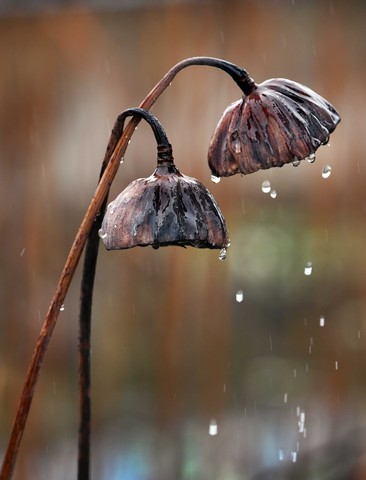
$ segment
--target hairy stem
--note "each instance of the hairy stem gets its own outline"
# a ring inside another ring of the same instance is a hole
[[[121,159],[125,153],[130,139],[140,120],[139,116],[133,116],[125,130],[113,129],[111,135],[103,165],[105,170],[73,242],[42,325],[30,363],[23,388],[0,474],[0,480],[10,480],[14,469],[15,463],[31,405],[35,388],[47,348],[57,321],[60,309],[64,301],[83,250],[96,218],[102,207],[119,167]],[[152,106],[181,70],[192,65],[201,65],[212,66],[223,70],[230,75],[246,95],[255,88],[255,84],[246,72],[233,64],[222,60],[209,57],[194,57],[183,60],[170,69],[165,76],[161,79],[140,104],[140,108],[148,110]],[[93,287],[92,285],[83,301],[91,303]]]

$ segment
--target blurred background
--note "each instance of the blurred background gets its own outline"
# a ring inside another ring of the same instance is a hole
[[[342,120],[329,143],[318,151],[316,162],[259,172],[247,177],[235,176],[212,184],[206,158],[209,139],[225,107],[240,97],[239,89],[224,72],[206,67],[192,67],[181,72],[153,108],[173,144],[176,163],[183,173],[197,178],[212,191],[226,218],[231,240],[226,261],[218,260],[218,251],[172,248],[108,252],[100,248],[93,312],[92,383],[93,407],[92,446],[92,479],[163,480],[366,479],[366,290],[365,95],[366,51],[365,33],[366,5],[361,1],[259,0],[87,0],[0,0],[0,170],[2,246],[0,256],[0,454],[4,453],[28,366],[42,322],[72,242],[95,189],[110,131],[119,112],[137,106],[168,69],[185,57],[204,55],[224,58],[246,68],[257,83],[273,77],[285,77],[304,83],[328,99],[341,112]],[[66,479],[76,477],[77,437],[77,333],[80,267],[67,297],[46,356],[18,458],[14,480]],[[150,176],[155,166],[155,141],[148,127],[140,123],[112,188],[111,200],[135,178]],[[262,182],[270,181],[272,194],[262,192]]]

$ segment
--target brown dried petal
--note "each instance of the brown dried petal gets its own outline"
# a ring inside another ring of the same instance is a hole
[[[224,219],[216,202],[205,186],[195,179],[181,174],[173,164],[169,166],[158,166],[153,175],[147,178],[135,180],[109,205],[101,227],[100,235],[107,249],[124,249],[136,246],[144,246],[151,245],[156,248],[169,245],[192,246],[200,248],[223,248],[227,246],[229,241]]]
[[[209,163],[213,176],[228,176],[237,173],[248,174],[256,171],[286,164],[312,156],[321,145],[328,143],[330,134],[333,132],[340,120],[340,116],[333,106],[323,98],[310,89],[298,83],[284,79],[274,79],[262,82],[251,94],[232,104],[226,109],[214,133],[210,143],[208,157]]]

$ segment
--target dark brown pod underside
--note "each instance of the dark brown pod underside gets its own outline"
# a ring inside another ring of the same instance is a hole
[[[220,249],[228,246],[229,241],[224,219],[216,202],[210,193],[199,181],[181,174],[174,166],[159,166],[151,177],[135,180],[109,205],[101,227],[100,235],[107,249],[125,249],[137,246],[146,246],[151,245],[156,248],[169,245],[191,246],[201,248]]]
[[[333,132],[340,120],[340,116],[333,106],[323,98],[308,88],[298,83],[283,79],[272,79],[261,84],[248,96],[230,105],[225,111],[214,133],[210,143],[208,156],[209,164],[213,175],[219,176],[229,176],[237,173],[248,174],[258,170],[274,167],[280,167],[287,163],[314,157],[316,150],[322,145],[328,143],[330,134]]]

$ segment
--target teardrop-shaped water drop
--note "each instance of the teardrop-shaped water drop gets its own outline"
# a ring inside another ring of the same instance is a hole
[[[227,253],[227,247],[226,249],[225,247],[221,249],[219,255],[219,260],[224,261],[226,259]]]
[[[271,198],[275,199],[277,196],[277,192],[276,190],[272,190],[270,194]]]
[[[322,178],[326,179],[327,177],[328,179],[332,172],[332,169],[330,165],[327,165],[323,168],[322,173]]]
[[[312,273],[312,262],[307,262],[304,269],[304,273],[306,276],[310,276]]]
[[[212,182],[217,184],[218,183],[220,182],[221,178],[214,175],[211,175],[211,180]]]
[[[310,154],[307,158],[308,162],[310,163],[314,163],[316,159],[316,157],[315,153]]]
[[[98,234],[101,239],[105,239],[107,237],[107,233],[101,228],[100,230],[99,228]]]
[[[210,422],[209,427],[209,435],[214,436],[218,434],[218,425],[216,420],[214,419],[213,418]]]
[[[271,185],[269,180],[266,180],[262,182],[262,184],[261,188],[263,193],[269,193],[271,190]]]
[[[243,301],[244,297],[244,295],[243,290],[238,290],[236,293],[236,297],[235,297],[237,302],[240,303]]]
[[[295,158],[292,163],[294,167],[296,167],[300,165],[300,160],[295,157]]]

